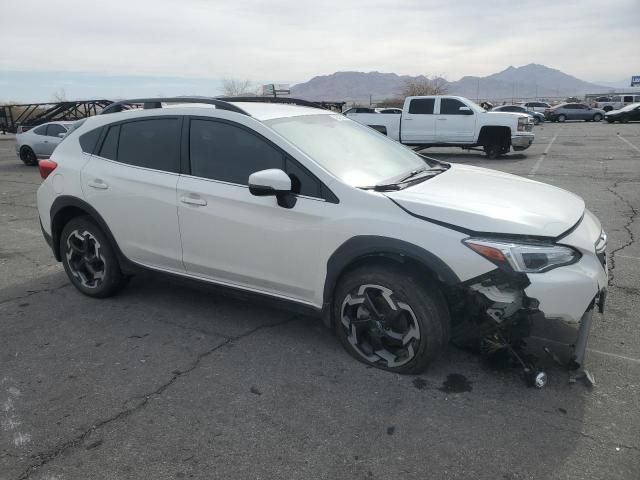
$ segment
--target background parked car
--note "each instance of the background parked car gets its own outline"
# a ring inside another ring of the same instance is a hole
[[[490,111],[514,112],[518,113],[522,113],[530,115],[533,119],[535,125],[545,121],[545,117],[543,113],[528,109],[522,105],[504,105],[495,107]]]
[[[640,121],[640,103],[634,103],[622,108],[618,110],[614,110],[610,111],[605,114],[605,119],[608,123],[612,123],[618,121],[622,123],[626,123],[630,121]]]
[[[27,165],[37,165],[39,159],[45,159],[50,157],[56,147],[61,141],[63,137],[67,134],[74,122],[49,122],[33,128],[27,131],[20,131],[16,136],[16,153],[23,162]]]
[[[543,102],[532,101],[534,102],[519,102],[518,105],[520,105],[526,108],[527,110],[542,113],[548,108],[551,106],[547,103]]]
[[[387,108],[376,108],[375,111],[379,113],[386,114],[402,114],[402,108],[389,107]]]
[[[590,107],[587,105],[579,103],[563,103],[545,110],[545,118],[553,122],[563,122],[567,120],[571,120],[600,121],[604,118],[605,112],[600,109]]]
[[[614,110],[618,110],[624,107],[633,103],[640,103],[640,94],[627,94],[625,95],[615,95],[610,98],[609,101],[597,101],[596,107],[601,108],[606,112]]]

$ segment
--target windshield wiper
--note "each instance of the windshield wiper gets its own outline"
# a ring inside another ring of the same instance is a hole
[[[420,168],[422,169],[415,170],[401,178],[397,181],[386,184],[379,184],[371,186],[360,187],[361,189],[379,191],[379,192],[386,191],[393,191],[400,190],[404,187],[401,185],[425,180],[433,177],[447,170],[449,168]]]

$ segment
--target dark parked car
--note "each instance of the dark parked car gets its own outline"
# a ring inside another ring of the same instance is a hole
[[[605,113],[602,109],[593,108],[587,105],[579,103],[563,103],[545,110],[545,117],[552,122],[563,122],[567,120],[601,121],[604,117]]]
[[[622,123],[626,123],[630,121],[640,121],[640,103],[634,103],[622,108],[618,110],[614,110],[610,111],[605,114],[605,119],[608,123],[612,123],[618,121]]]
[[[544,114],[528,109],[521,105],[501,105],[503,106],[494,107],[491,111],[511,112],[522,113],[530,115],[533,119],[535,125],[545,121],[545,117]]]

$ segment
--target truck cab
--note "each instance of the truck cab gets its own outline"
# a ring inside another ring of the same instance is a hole
[[[533,130],[533,120],[529,115],[509,112],[489,112],[465,97],[448,96],[412,96],[405,99],[401,115],[382,115],[378,113],[354,113],[347,116],[358,122],[369,126],[409,146],[424,147],[436,145],[441,146],[458,146],[469,149],[479,147],[491,158],[508,153],[511,149],[524,150],[532,144],[534,137]]]

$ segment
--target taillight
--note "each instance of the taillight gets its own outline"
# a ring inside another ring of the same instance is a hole
[[[57,168],[58,164],[51,160],[40,160],[38,163],[39,171],[42,179],[45,179]]]

